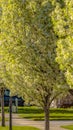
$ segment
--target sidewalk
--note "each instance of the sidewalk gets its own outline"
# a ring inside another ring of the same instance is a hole
[[[32,126],[42,129],[40,130],[44,130],[44,126],[45,122],[43,121],[34,121],[27,119],[20,118],[17,114],[13,114],[13,125],[17,125],[16,126],[18,125],[23,126]],[[60,127],[60,126],[65,125],[73,124],[73,121],[50,121],[50,130],[67,130],[65,129]]]
[[[41,129],[39,130],[44,130],[44,121],[34,121],[27,119],[20,118],[17,114],[13,114],[13,125],[16,126],[33,126],[39,128]],[[73,124],[73,121],[50,121],[50,130],[67,130],[65,129],[60,127],[60,126],[72,124],[71,125]],[[6,122],[6,125],[8,125],[8,122]],[[8,117],[8,115],[5,116]]]

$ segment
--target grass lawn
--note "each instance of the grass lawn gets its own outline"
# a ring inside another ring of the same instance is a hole
[[[40,130],[40,129],[33,127],[23,126],[25,127],[21,126],[13,126],[13,130],[22,130],[20,129],[27,130]],[[0,125],[0,130],[9,130],[9,128],[7,127],[1,127]]]
[[[9,108],[9,107],[5,107],[4,109],[6,114],[7,112],[8,114]],[[1,106],[0,108],[0,114],[1,112]]]
[[[32,107],[20,107],[18,112],[20,116],[20,117],[25,118],[26,118],[34,120],[44,120],[44,113],[42,109],[38,107],[30,106]],[[62,108],[54,108],[50,109],[50,120],[73,120],[73,109],[71,108],[67,109],[69,108],[66,109]]]
[[[62,126],[62,128],[65,128],[69,130],[73,130],[73,125],[69,125],[67,126]]]
[[[18,109],[18,113],[20,117],[29,119],[34,120],[44,120],[44,110],[43,112],[42,108],[36,106],[24,107],[26,106],[22,107],[19,107]],[[73,120],[73,108],[51,108],[50,111],[50,120]],[[5,112],[8,113],[8,107],[5,107]]]

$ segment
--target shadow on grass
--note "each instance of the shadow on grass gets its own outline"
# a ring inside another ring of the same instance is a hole
[[[44,109],[33,107],[22,107],[24,108],[19,108],[18,113],[20,113],[20,114],[24,113],[29,114],[27,113],[31,114],[32,113],[34,114],[37,113],[35,114],[39,113],[37,114],[45,112],[42,110]]]
[[[64,128],[68,130],[73,130],[73,125],[68,125],[66,126],[62,126],[60,127]]]

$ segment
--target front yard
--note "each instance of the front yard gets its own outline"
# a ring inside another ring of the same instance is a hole
[[[34,120],[44,120],[44,112],[41,108],[32,106],[30,107],[20,107],[18,112],[20,117],[25,118],[26,118]],[[69,108],[70,109],[58,108],[54,108],[50,109],[50,120],[73,120],[73,109]]]
[[[69,125],[67,126],[62,126],[62,128],[66,128],[68,130],[73,130],[73,125]]]
[[[26,107],[24,106],[25,107],[20,107],[18,108],[18,112],[19,116],[23,118],[27,118],[33,120],[44,120],[44,110],[43,112],[42,108],[35,106]],[[64,108],[66,109],[62,108],[51,108],[50,111],[50,120],[73,120],[73,108]],[[5,112],[8,113],[8,107],[5,107]],[[0,122],[1,120],[1,115],[0,117]],[[5,119],[8,120],[8,118]]]
[[[21,129],[26,130],[40,130],[38,128],[25,126],[24,127],[22,126],[13,126],[13,130],[23,130]],[[0,125],[0,130],[9,130],[9,128],[7,127],[1,127]]]

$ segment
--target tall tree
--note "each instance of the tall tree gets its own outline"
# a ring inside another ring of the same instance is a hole
[[[1,116],[2,114],[1,118],[2,118],[1,124],[4,128],[5,124],[5,118],[4,105],[4,96],[5,86],[1,78],[0,80],[0,93],[1,105]]]
[[[54,14],[53,20],[54,28],[55,33],[58,39],[57,44],[57,56],[56,60],[60,65],[60,69],[64,72],[67,82],[71,88],[72,86],[73,88],[73,2],[72,0],[68,1],[70,0],[64,0],[64,2],[60,1],[57,8],[61,7],[59,11],[60,12],[55,11]]]
[[[3,60],[6,67],[7,72],[13,82],[12,83],[12,85],[15,84],[15,80],[13,81],[14,77],[16,77],[17,78],[19,74],[22,74],[22,80],[23,78],[29,87],[25,88],[28,94],[29,90],[30,87],[31,93],[33,90],[33,95],[41,105],[43,107],[45,114],[45,130],[49,130],[49,120],[48,122],[49,116],[49,110],[52,100],[64,90],[65,90],[67,84],[65,84],[65,79],[63,73],[60,71],[58,63],[56,61],[56,52],[57,42],[58,38],[54,30],[55,30],[54,22],[55,22],[54,18],[54,14],[58,15],[58,14],[60,10],[62,14],[61,6],[61,1],[52,0],[28,0],[24,1],[16,0],[11,0],[5,1],[7,0],[2,0],[0,3],[1,3],[2,13],[2,17],[0,22],[1,26],[0,28],[1,30],[0,44],[1,44],[0,50],[0,54],[2,57],[2,62]],[[6,78],[3,72],[4,81]],[[19,83],[19,82],[16,78],[17,83]],[[64,4],[63,0],[62,4]],[[61,15],[60,20],[62,17]]]

